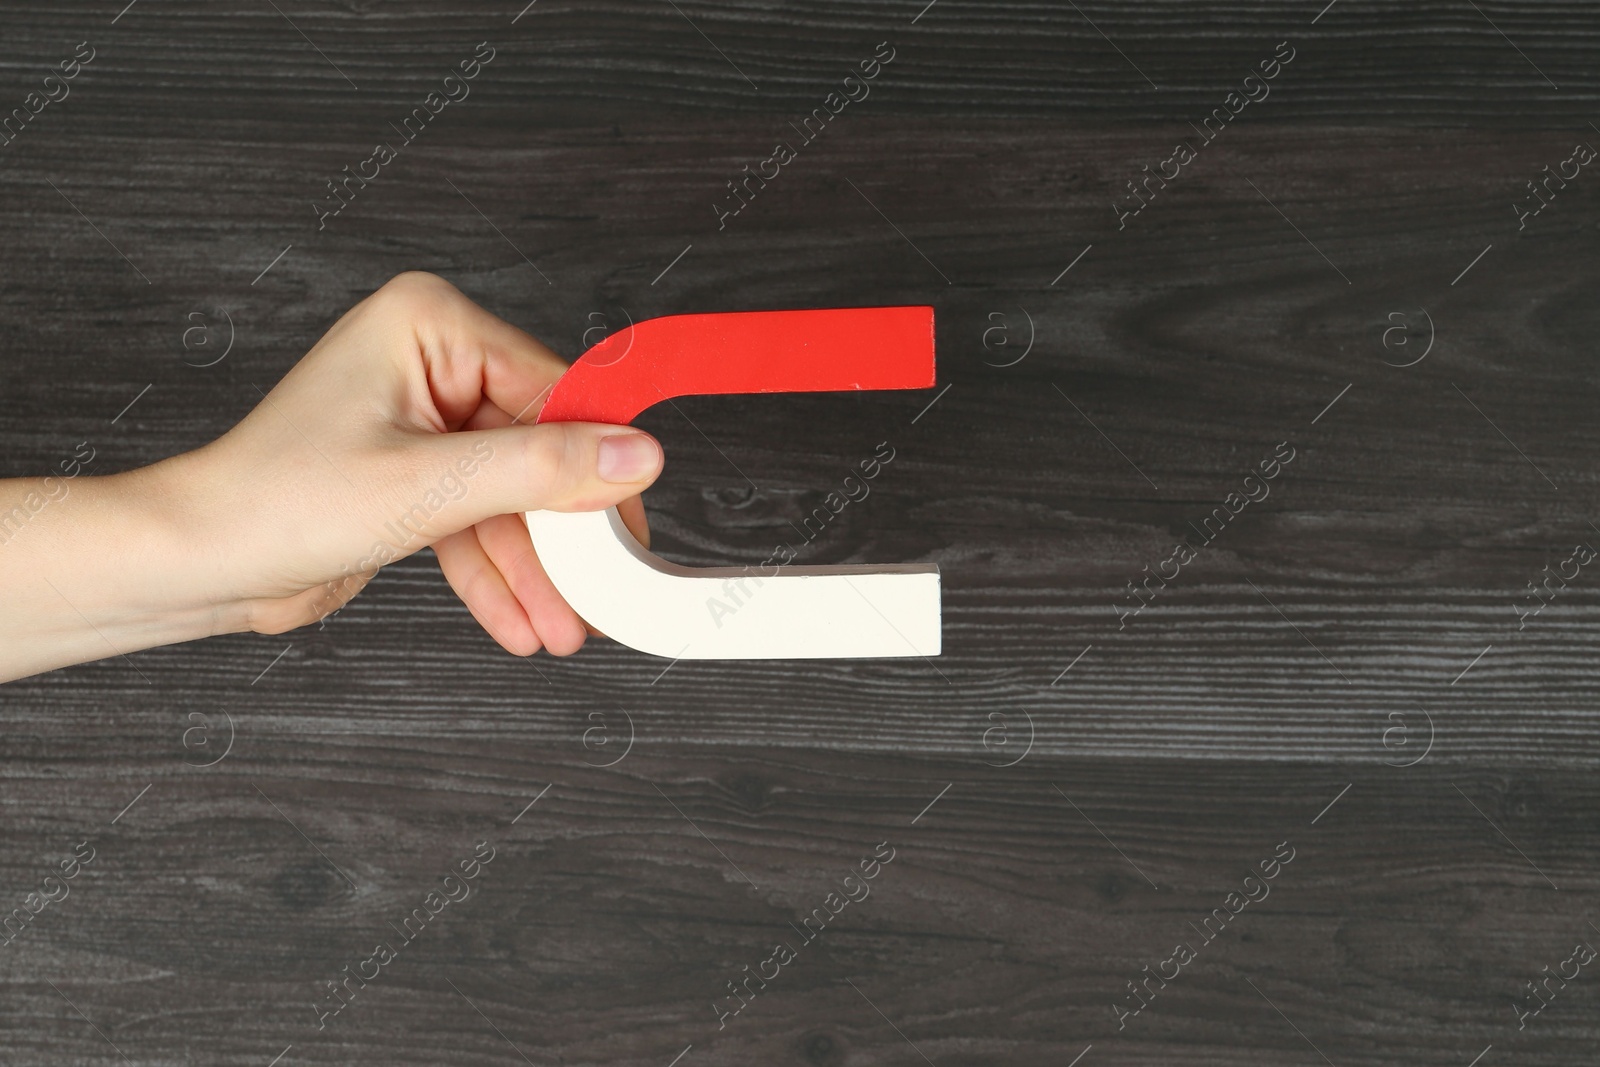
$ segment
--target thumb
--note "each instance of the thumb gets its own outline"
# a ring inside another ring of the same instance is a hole
[[[445,499],[431,519],[438,534],[455,532],[494,516],[534,510],[591,511],[607,508],[638,494],[655,480],[664,464],[661,446],[651,435],[625,426],[575,422],[564,422],[428,435],[423,440],[414,484],[418,493],[438,492]]]

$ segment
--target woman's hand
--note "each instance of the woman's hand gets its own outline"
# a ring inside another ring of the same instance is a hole
[[[631,428],[583,423],[529,425],[566,364],[533,338],[484,311],[439,277],[414,272],[399,276],[344,315],[239,425],[212,444],[140,470],[103,478],[81,478],[0,545],[0,586],[20,609],[0,625],[0,680],[87,659],[222,632],[278,633],[322,619],[352,598],[382,565],[432,545],[451,585],[485,629],[510,652],[570,654],[583,644],[587,627],[554,589],[535,555],[520,513],[529,509],[596,510],[616,504],[636,536],[648,541],[639,494],[661,471],[662,453],[653,437]],[[0,512],[41,482],[21,479],[0,484]]]

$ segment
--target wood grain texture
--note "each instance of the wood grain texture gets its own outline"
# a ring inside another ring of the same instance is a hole
[[[0,916],[84,839],[98,858],[0,957],[0,1059],[8,1063],[251,1064],[290,1063],[609,1064],[731,1063],[922,1064],[1096,1064],[1443,1063],[1567,1064],[1593,1058],[1597,994],[1586,973],[1519,1031],[1511,1000],[1594,930],[1598,606],[1587,574],[1519,631],[1525,585],[1595,531],[1595,176],[1584,172],[1522,231],[1511,205],[1593,129],[1600,22],[1585,3],[960,3],[650,3],[505,5],[140,3],[93,10],[16,2],[0,13],[0,104],[17,101],[82,39],[96,60],[1,155],[0,476],[37,472],[89,440],[104,474],[197,446],[229,428],[347,307],[400,270],[430,269],[570,356],[593,325],[680,311],[927,302],[937,307],[941,392],[688,399],[640,419],[668,447],[669,473],[647,497],[657,550],[682,563],[758,562],[789,541],[806,562],[936,561],[944,571],[946,654],[935,660],[672,664],[597,641],[573,659],[510,659],[477,630],[425,553],[395,565],[321,631],[227,637],[73,668],[0,688]],[[473,895],[445,912],[322,1032],[311,1003],[481,839],[499,850]],[[897,859],[751,1006],[719,1030],[712,1002],[882,840]],[[321,232],[312,205],[483,39],[498,49],[467,100],[449,107]],[[1121,1032],[1112,1006],[1283,840],[1298,850],[1271,890]],[[884,39],[894,63],[723,230],[714,209],[734,179]],[[1266,100],[1251,105],[1123,229],[1113,205],[1283,39],[1298,49]],[[794,528],[881,441],[897,451],[871,491],[806,545]],[[1296,458],[1207,545],[1193,530],[1283,441]],[[1122,626],[1127,587],[1186,538],[1201,548],[1168,588]],[[184,331],[231,316],[235,346],[213,367]]]
[[[176,770],[162,754],[121,763],[128,782],[112,783],[92,758],[50,780],[14,760],[11,790],[28,789],[37,809],[9,817],[8,885],[82,834],[99,850],[69,897],[45,912],[8,955],[9,1046],[22,1063],[68,1054],[94,1062],[106,1049],[39,977],[51,978],[136,1062],[260,1062],[292,1043],[297,1062],[514,1062],[506,1037],[535,1062],[665,1062],[690,1043],[698,1056],[800,1063],[920,1061],[894,1027],[934,1062],[1062,1062],[1092,1043],[1104,1062],[1141,1063],[1166,1054],[1217,1065],[1237,1057],[1309,1063],[1309,1052],[1261,993],[1337,1063],[1469,1059],[1487,1043],[1542,1063],[1569,1060],[1595,1039],[1593,989],[1576,982],[1520,1034],[1509,991],[1587,935],[1582,900],[1596,888],[1590,853],[1597,798],[1590,776],[1545,769],[1528,776],[1460,768],[1340,769],[1202,761],[1026,761],[1003,771],[965,760],[803,754],[752,746],[733,754],[644,740],[613,770],[586,769],[577,742],[560,749],[503,736],[494,744],[295,734],[260,740],[212,772]],[[449,907],[321,1032],[313,1005],[328,978],[367,953],[479,839],[497,849],[473,896]],[[1295,852],[1264,900],[1245,911],[1124,1032],[1113,1009],[1143,965],[1167,956],[1247,875],[1286,840]],[[862,899],[806,944],[791,929],[883,841],[895,852]],[[721,1030],[713,1002],[781,939],[800,957]],[[116,827],[105,823],[135,792],[139,775],[156,782]]]

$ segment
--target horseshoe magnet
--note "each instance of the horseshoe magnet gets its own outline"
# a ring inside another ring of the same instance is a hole
[[[631,535],[614,507],[604,512],[570,513],[534,510],[524,515],[538,556],[556,589],[585,621],[624,645],[662,657],[696,659],[831,658],[929,656],[941,654],[940,581],[937,565],[914,564],[689,568],[671,563],[649,552]],[[556,383],[537,421],[580,421],[626,424],[655,403],[681,396],[930,388],[936,379],[932,307],[898,307],[694,314],[648,319],[619,331],[586,351]]]

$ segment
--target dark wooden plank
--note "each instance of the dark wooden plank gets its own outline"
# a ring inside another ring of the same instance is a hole
[[[835,754],[826,761],[780,749],[696,750],[642,735],[637,750],[608,771],[586,768],[576,715],[561,749],[501,735],[495,745],[299,732],[253,738],[213,770],[182,770],[151,744],[125,758],[126,782],[107,782],[98,761],[12,760],[13,788],[28,785],[36,807],[8,814],[7,885],[24,884],[79,834],[93,840],[97,859],[12,947],[5,1025],[16,1057],[103,1057],[106,1046],[39,977],[51,978],[136,1062],[172,1062],[194,1049],[215,1063],[262,1063],[292,1043],[294,1062],[516,1062],[507,1037],[534,1062],[665,1063],[691,1043],[697,1060],[922,1062],[893,1026],[934,1062],[1067,1062],[1092,1042],[1097,1062],[1136,1063],[1175,1054],[1197,1063],[1316,1061],[1294,1026],[1336,1063],[1467,1062],[1486,1045],[1530,1063],[1573,1062],[1595,1039],[1594,989],[1576,981],[1521,1033],[1510,1005],[1519,985],[1593,935],[1581,901],[1596,888],[1591,852],[1597,794],[1587,772],[1504,774],[1426,764],[1409,770],[1192,761],[1024,761],[1001,770],[974,761]],[[319,1032],[314,1004],[327,979],[365,956],[480,839],[496,854],[465,900],[449,905]],[[791,929],[883,841],[894,850],[869,890],[807,944]],[[1121,1031],[1113,1004],[1179,941],[1192,944],[1198,958]],[[719,1030],[714,1000],[783,939],[798,958]],[[1254,905],[1224,904],[1284,841],[1294,854]],[[1190,928],[1220,907],[1243,908],[1212,941]],[[114,828],[105,824],[139,789],[139,774],[155,785]]]
[[[260,117],[295,115],[320,127],[384,103],[410,106],[480,40],[503,50],[471,97],[473,109],[493,108],[517,127],[531,115],[542,124],[599,116],[626,126],[643,116],[671,114],[673,123],[696,123],[712,112],[807,112],[880,41],[890,40],[898,52],[870,106],[908,113],[1112,122],[1199,119],[1284,39],[1299,51],[1270,108],[1281,119],[1400,123],[1540,125],[1582,121],[1592,112],[1600,82],[1593,60],[1600,33],[1584,0],[1492,0],[1474,5],[1436,0],[1400,5],[1371,0],[1328,0],[1259,0],[1061,4],[1024,0],[979,4],[961,0],[920,0],[787,4],[626,0],[600,5],[541,0],[513,23],[525,4],[469,2],[445,8],[415,0],[363,3],[219,4],[188,0],[137,6],[112,29],[101,9],[64,12],[50,4],[20,0],[7,8],[8,61],[19,73],[53,64],[84,38],[105,49],[90,71],[122,97],[131,90],[165,116],[192,118],[202,95],[218,109]]]

